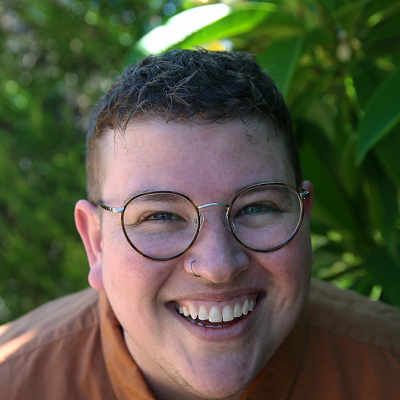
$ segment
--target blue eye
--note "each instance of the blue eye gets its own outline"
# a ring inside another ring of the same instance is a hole
[[[167,221],[170,220],[182,220],[182,219],[179,215],[171,213],[165,212],[158,212],[156,213],[152,213],[151,215],[144,217],[144,220]]]
[[[244,215],[242,214],[251,215],[256,215],[270,213],[276,213],[282,211],[274,205],[270,203],[255,203],[247,206],[242,209],[238,214],[239,215]]]

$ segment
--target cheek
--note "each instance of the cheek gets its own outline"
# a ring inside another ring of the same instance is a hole
[[[117,240],[109,241],[105,240],[104,250],[103,271],[103,277],[105,290],[116,312],[123,310],[133,312],[136,314],[149,313],[154,306],[159,306],[161,301],[159,294],[170,269],[170,265],[147,259],[132,249],[123,236]]]
[[[265,254],[257,253],[258,262],[268,274],[272,282],[275,289],[282,294],[286,292],[286,296],[298,296],[307,292],[311,277],[312,256],[310,239],[308,229],[301,229],[294,239],[284,247],[274,252]]]

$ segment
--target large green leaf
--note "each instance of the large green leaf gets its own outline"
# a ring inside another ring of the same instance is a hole
[[[365,115],[360,124],[358,133],[359,139],[357,153],[357,160],[360,165],[369,150],[395,126],[400,121],[400,69],[388,77],[373,94],[365,109]]]
[[[304,36],[302,35],[299,37],[275,42],[264,52],[258,56],[258,63],[264,68],[268,68],[270,74],[286,99],[287,97],[289,87],[296,67],[297,67],[304,40]]]
[[[309,179],[314,183],[315,193],[315,211],[313,216],[331,228],[345,234],[347,239],[363,237],[363,233],[355,211],[336,175],[333,171],[338,168],[337,159],[334,147],[321,132],[316,126],[306,121],[302,121],[301,127],[304,131],[300,148],[303,170],[305,179]]]
[[[256,45],[262,48],[273,40],[281,40],[300,35],[300,34],[304,33],[305,28],[304,25],[304,21],[296,16],[289,13],[281,8],[277,8],[273,15],[273,17],[266,20],[267,23],[261,23],[256,28],[239,36],[247,42],[257,41]],[[268,38],[268,40],[264,40],[261,38]],[[250,43],[246,43],[248,46]]]
[[[153,52],[163,52],[175,47],[184,48],[190,48],[197,45],[202,45],[214,40],[235,36],[252,30],[277,9],[277,5],[271,4],[250,2],[248,3],[240,3],[230,7],[223,4],[217,4],[190,9],[178,14],[171,18],[163,25],[154,29],[142,38],[136,43],[128,57],[128,61]]]
[[[383,290],[397,306],[400,306],[400,292],[399,288],[400,276],[400,264],[399,260],[392,257],[389,253],[382,251],[374,255],[366,260],[366,267],[375,280],[382,286]]]
[[[356,90],[357,98],[361,108],[364,109],[366,105],[376,89],[382,82],[386,78],[389,76],[389,73],[377,67],[375,62],[375,58],[370,57],[362,60],[354,64],[352,70],[352,75],[354,86]]]
[[[399,160],[400,142],[400,124],[398,124],[391,132],[380,141],[377,144],[374,149],[378,156],[380,162],[388,174],[396,184],[400,187],[400,164]]]
[[[194,32],[199,31],[206,26],[230,13],[232,9],[228,6],[223,4],[214,4],[190,9],[182,12],[172,17],[164,24],[152,30],[141,38],[135,45],[128,56],[128,60],[134,58],[136,54],[140,56],[155,53],[163,52],[171,46],[183,40],[188,37]]]
[[[396,245],[395,241],[396,225],[399,215],[396,196],[397,192],[397,186],[385,173],[376,159],[373,153],[367,155],[364,163],[365,183],[365,187],[367,202],[370,212],[370,220],[375,222],[368,227],[372,236],[374,228],[379,230],[391,252],[395,253]]]
[[[168,49],[173,47],[186,48],[192,48],[193,46],[205,44],[215,40],[236,36],[250,31],[272,15],[273,15],[277,8],[274,4],[258,3],[248,2],[250,3],[240,3],[232,6],[229,14],[206,26],[200,30],[188,35],[184,40],[171,44]]]

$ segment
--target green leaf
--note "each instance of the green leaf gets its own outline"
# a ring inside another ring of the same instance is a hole
[[[273,14],[273,18],[268,18],[266,23],[261,23],[254,29],[240,35],[240,38],[248,42],[247,45],[254,42],[255,46],[262,49],[268,45],[271,40],[283,40],[300,35],[305,32],[304,21],[278,8]],[[262,40],[262,38],[268,38],[268,40]]]
[[[357,153],[357,160],[360,165],[369,150],[395,126],[400,121],[400,69],[388,77],[373,94],[365,109],[365,115],[360,124],[358,133],[359,139]]]
[[[370,211],[370,218],[373,223],[369,229],[379,229],[390,251],[394,254],[396,251],[395,235],[396,231],[396,224],[399,212],[396,198],[397,190],[397,186],[385,173],[371,152],[366,158],[364,164],[364,173],[366,174],[365,185],[366,195],[368,207]]]
[[[398,124],[393,130],[380,141],[377,144],[374,149],[378,156],[380,162],[388,174],[396,184],[400,187],[400,164],[399,160],[400,140],[400,124]]]
[[[172,46],[183,41],[193,33],[199,31],[201,32],[204,27],[225,16],[231,12],[231,8],[223,4],[214,4],[190,9],[182,12],[172,17],[164,24],[152,30],[141,38],[132,49],[132,53],[141,53],[146,54],[163,52]]]
[[[382,3],[377,10],[367,21],[366,26],[373,27],[363,43],[363,49],[370,51],[373,45],[374,50],[380,50],[386,53],[387,49],[382,45],[384,41],[396,38],[400,35],[400,26],[398,22],[400,9],[400,3],[397,1],[387,3],[386,8]],[[389,43],[390,47],[392,47],[393,43]]]
[[[352,71],[352,75],[354,86],[356,90],[357,98],[361,108],[364,109],[369,100],[376,89],[389,75],[389,73],[379,68],[375,65],[375,58],[370,57],[362,60],[354,64]]]
[[[287,98],[288,92],[292,78],[300,57],[304,40],[304,35],[301,35],[300,37],[274,42],[268,49],[257,57],[259,64],[264,68],[268,68],[270,74],[273,79],[282,93],[285,99]]]
[[[301,127],[304,132],[302,135],[302,142],[300,148],[304,177],[312,181],[314,185],[315,195],[315,204],[311,219],[315,218],[333,229],[343,233],[348,241],[349,248],[353,238],[362,238],[363,234],[360,223],[357,219],[357,214],[348,198],[334,171],[338,169],[337,158],[334,147],[325,136],[318,127],[308,121],[302,121]],[[359,243],[354,241],[355,245]]]
[[[400,306],[400,291],[398,286],[400,281],[400,261],[391,256],[389,253],[383,251],[374,255],[366,260],[366,267],[375,280],[380,284],[387,295],[397,306]]]
[[[138,43],[134,46],[128,59],[134,59],[137,55],[162,52],[175,48],[190,48],[194,46],[205,44],[211,41],[219,39],[232,37],[252,30],[275,11],[278,6],[271,4],[250,2],[248,3],[240,3],[230,7],[223,4],[217,4],[193,8],[176,15],[168,20],[165,24],[152,30],[146,35],[140,39]]]
[[[357,0],[359,1],[343,2],[343,4],[338,8],[337,8],[331,12],[333,18],[335,19],[339,19],[342,17],[353,13],[361,8],[365,7],[365,5],[372,2],[374,0]]]
[[[262,22],[274,13],[276,6],[272,4],[248,2],[250,3],[240,3],[232,7],[230,13],[224,17],[206,26],[200,30],[191,34],[181,41],[176,43],[172,43],[166,50],[173,48],[171,47],[188,48],[192,48],[193,46],[205,44],[215,40],[232,37],[251,31]]]
[[[330,13],[335,22],[340,24],[343,29],[349,34],[352,32],[365,8],[369,4],[375,0],[360,0],[356,1],[344,1],[342,5]]]

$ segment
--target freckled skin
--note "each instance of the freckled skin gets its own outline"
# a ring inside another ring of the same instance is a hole
[[[237,399],[263,368],[293,327],[303,309],[309,286],[312,260],[309,228],[307,217],[297,235],[286,247],[271,253],[257,253],[246,249],[237,242],[226,228],[221,217],[223,209],[215,206],[204,210],[205,222],[194,245],[183,255],[173,260],[158,262],[143,258],[128,245],[120,226],[120,216],[104,212],[101,231],[95,207],[84,201],[79,201],[76,213],[77,225],[85,244],[91,269],[89,280],[94,289],[105,291],[122,326],[127,347],[144,374],[146,380],[157,399],[195,399],[200,397]],[[251,141],[242,122],[236,120],[228,123],[205,126],[173,123],[151,122],[132,125],[127,129],[124,142],[117,138],[115,146],[111,132],[104,156],[106,168],[102,202],[113,207],[121,207],[129,194],[137,190],[171,190],[186,194],[197,204],[205,204],[213,202],[230,203],[234,189],[255,183],[276,180],[295,186],[294,173],[281,140],[265,122],[254,132]],[[256,291],[263,292],[264,298],[253,312],[245,329],[237,329],[236,334],[224,338],[212,339],[215,332],[209,331],[209,341],[205,335],[200,335],[169,306],[178,299],[215,300],[212,296],[242,291],[249,293]],[[312,208],[312,198],[305,201],[305,210],[308,218]],[[196,260],[195,271],[201,278],[194,277],[190,270],[191,260]],[[312,185],[306,181],[303,186],[312,193]]]

